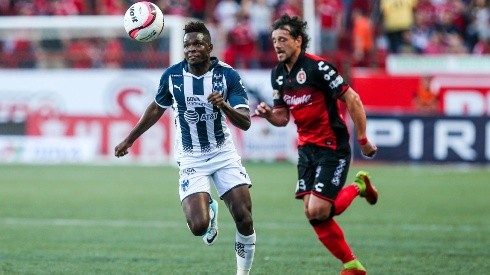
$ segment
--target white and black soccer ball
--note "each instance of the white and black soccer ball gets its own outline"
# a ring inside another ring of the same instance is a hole
[[[158,6],[153,3],[145,1],[140,1],[130,6],[126,12],[124,16],[124,27],[129,36],[133,39],[142,42],[148,42],[154,40],[159,37],[162,32],[164,28],[164,18],[163,14],[161,10]]]

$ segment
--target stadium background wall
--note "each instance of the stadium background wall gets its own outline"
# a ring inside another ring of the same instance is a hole
[[[114,161],[113,148],[127,133],[138,120],[145,107],[152,100],[162,71],[138,69],[128,70],[115,69],[79,70],[64,69],[60,70],[0,70],[0,128],[0,163],[25,162],[44,163]],[[360,93],[368,113],[368,134],[381,149],[375,160],[384,161],[488,163],[490,154],[488,116],[490,108],[490,82],[485,75],[432,75],[431,85],[439,96],[439,113],[419,115],[414,108],[413,97],[422,77],[417,75],[392,75],[385,72],[363,70],[352,73],[351,84]],[[273,127],[261,119],[255,118],[249,131],[245,132],[234,129],[235,142],[245,160],[257,161],[296,160],[296,140],[295,127],[293,123],[284,128]],[[171,115],[167,114],[135,144],[129,156],[117,162],[163,163],[172,164],[172,147],[173,125]],[[251,109],[260,101],[272,102],[272,91],[270,87],[269,70],[245,70],[240,72],[249,93]],[[356,147],[354,158],[362,159]]]

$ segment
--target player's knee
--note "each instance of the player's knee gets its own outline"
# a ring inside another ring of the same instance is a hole
[[[209,220],[207,223],[204,221],[188,221],[188,226],[193,235],[197,236],[201,236],[205,234],[209,226]]]
[[[305,214],[309,221],[310,220],[326,220],[332,217],[333,210],[333,206],[325,206],[321,207],[313,207],[305,208]]]
[[[236,226],[239,232],[253,232],[253,222],[252,215],[250,211],[243,211],[233,216],[236,224]]]

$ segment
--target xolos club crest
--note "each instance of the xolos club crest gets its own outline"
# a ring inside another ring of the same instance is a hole
[[[299,69],[301,70],[297,73],[296,77],[296,81],[300,84],[304,84],[306,81],[306,74],[304,70],[303,69]]]

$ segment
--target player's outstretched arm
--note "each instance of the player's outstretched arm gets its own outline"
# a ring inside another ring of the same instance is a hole
[[[258,116],[264,118],[266,118],[272,125],[282,127],[286,126],[288,123],[290,118],[289,114],[289,110],[286,108],[277,108],[273,109],[264,102],[261,102],[256,108],[255,113],[254,111],[254,116]]]
[[[165,109],[160,107],[153,101],[147,108],[142,116],[138,122],[125,139],[119,144],[115,148],[115,157],[121,157],[128,154],[128,149],[131,147],[135,140],[145,132],[158,121],[165,111]]]
[[[356,133],[363,155],[370,157],[374,157],[377,151],[377,147],[369,141],[366,135],[366,116],[364,108],[360,97],[352,88],[348,88],[348,89],[340,98],[341,101],[345,102],[350,116],[353,121],[355,128]]]

